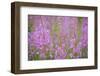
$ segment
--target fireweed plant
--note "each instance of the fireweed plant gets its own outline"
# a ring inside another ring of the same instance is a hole
[[[88,18],[86,17],[81,17],[65,16],[55,16],[39,15],[28,15],[28,60],[50,60],[55,59],[53,60],[58,59],[72,59],[85,58],[89,57],[87,56],[88,54]]]

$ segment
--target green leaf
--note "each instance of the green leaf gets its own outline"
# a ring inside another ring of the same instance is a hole
[[[31,27],[33,26],[29,25],[28,26],[28,32],[31,32]]]
[[[67,54],[66,59],[71,59],[70,55],[68,55]]]
[[[80,38],[82,31],[82,22],[83,18],[81,17],[80,17],[78,19],[78,29],[77,30],[78,38]]]
[[[46,59],[50,59],[50,51],[47,51],[46,54]]]
[[[34,55],[33,60],[40,60],[40,58],[39,54],[35,54],[35,57]]]
[[[51,51],[47,51],[45,55],[46,55],[46,59],[54,59],[54,53]],[[52,55],[52,58],[49,56]]]
[[[88,48],[82,48],[81,54],[82,58],[87,58],[88,56]]]
[[[53,24],[52,28],[53,32],[54,32],[58,33],[60,29],[59,25],[55,23],[56,24]]]

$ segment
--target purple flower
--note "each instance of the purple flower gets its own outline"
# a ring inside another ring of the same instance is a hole
[[[57,45],[55,49],[55,59],[65,59],[65,58],[67,55],[67,53],[64,48],[66,47],[63,45],[62,46],[62,47]]]
[[[81,40],[83,49],[85,47],[87,47],[88,43],[88,18],[83,17],[85,18],[83,18],[82,29],[82,35]]]
[[[50,31],[41,25],[37,27],[34,32],[34,35],[31,36],[33,36],[33,40],[34,46],[38,48],[42,48],[42,46],[50,44]]]

